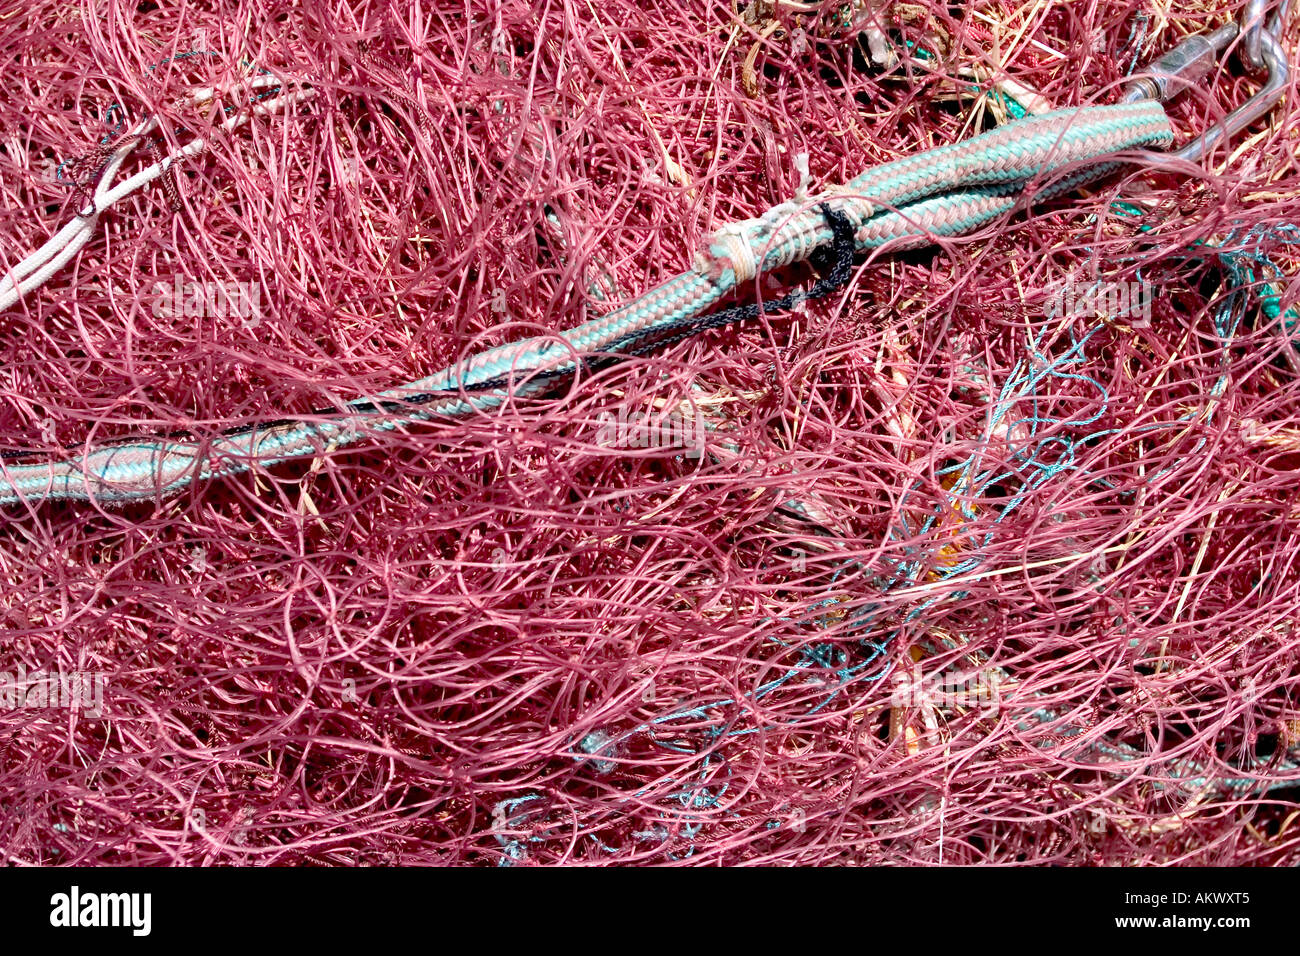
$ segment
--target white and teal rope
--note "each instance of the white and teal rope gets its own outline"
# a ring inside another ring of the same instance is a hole
[[[662,329],[675,328],[707,312],[738,286],[761,274],[805,259],[835,238],[821,207],[828,206],[853,226],[856,250],[869,250],[890,243],[909,247],[970,232],[1011,211],[1023,199],[1047,199],[1114,170],[1116,152],[1169,145],[1173,136],[1163,107],[1153,100],[1135,103],[1067,109],[1021,119],[965,141],[927,151],[868,170],[844,186],[778,206],[761,217],[726,227],[713,235],[690,271],[679,274],[622,308],[552,336],[536,337],[489,349],[427,377],[352,403],[344,415],[277,423],[201,442],[165,439],[143,440],[71,451],[61,460],[0,459],[0,505],[68,498],[108,503],[170,495],[199,480],[241,472],[354,444],[367,436],[435,418],[455,417],[499,407],[511,391],[524,395],[548,387],[548,377],[527,379],[540,371],[550,377],[577,369],[585,354],[598,353]]]

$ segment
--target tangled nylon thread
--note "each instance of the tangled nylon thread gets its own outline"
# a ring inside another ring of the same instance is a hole
[[[384,448],[338,451],[116,511],[79,503],[16,512],[0,531],[4,672],[105,674],[104,717],[20,706],[0,712],[2,842],[11,861],[84,863],[727,862],[1279,863],[1295,860],[1296,509],[1300,400],[1278,333],[1294,303],[1295,128],[1285,111],[1218,175],[1126,174],[1020,217],[999,211],[974,238],[896,255],[871,253],[839,295],[579,376],[548,397],[522,395],[462,420],[400,429]],[[897,68],[864,70],[836,9],[797,14],[806,48],[768,35],[755,58],[756,96],[745,92],[729,9],[711,3],[503,4],[361,22],[337,4],[310,3],[280,19],[252,4],[252,37],[200,14],[217,57],[192,58],[157,87],[131,86],[182,29],[177,13],[109,4],[105,30],[59,29],[68,11],[37,1],[1,30],[19,65],[0,120],[0,257],[12,264],[55,232],[65,191],[41,165],[88,151],[107,103],[193,129],[166,107],[194,85],[218,86],[243,62],[311,81],[311,110],[255,117],[179,170],[182,218],[161,191],[124,196],[57,280],[4,314],[4,444],[57,451],[146,431],[213,434],[266,421],[266,409],[318,410],[499,344],[577,324],[607,309],[589,292],[608,272],[619,290],[652,288],[718,223],[753,218],[795,193],[799,151],[819,182],[845,182],[860,168],[958,139],[1001,101],[987,92],[1003,75],[1063,107],[1122,78],[1133,57],[1128,7],[893,14]],[[263,323],[161,314],[120,276],[173,277],[192,282],[260,282]],[[1071,275],[1155,286],[1149,327],[1112,315],[1048,315],[1050,292]],[[707,422],[706,451],[602,445],[597,428],[612,400],[656,423],[676,414]],[[1249,91],[1243,79],[1170,108],[1181,136]],[[1150,22],[1144,44],[1160,49],[1228,10]],[[356,57],[362,38],[376,50],[411,49],[417,84]],[[1003,53],[983,90],[963,69]],[[992,21],[1025,40],[998,44]],[[60,107],[33,117],[37,97]]]

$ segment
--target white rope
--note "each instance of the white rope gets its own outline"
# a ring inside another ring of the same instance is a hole
[[[8,309],[28,293],[42,286],[79,252],[94,233],[101,214],[130,194],[162,176],[175,164],[198,154],[206,148],[208,142],[200,137],[110,189],[112,182],[130,155],[138,146],[140,137],[153,131],[158,125],[157,117],[151,117],[132,129],[106,163],[89,204],[35,252],[10,269],[0,280],[0,312]],[[223,120],[219,127],[224,131],[232,130],[257,116],[310,99],[316,92],[310,88],[303,88],[254,105]],[[194,106],[211,101],[226,90],[207,87],[192,91],[189,98]],[[284,80],[271,75],[261,75],[242,85],[255,89],[286,84]]]

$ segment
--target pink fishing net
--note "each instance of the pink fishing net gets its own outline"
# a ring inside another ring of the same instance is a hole
[[[552,392],[461,419],[401,427],[358,446],[194,486],[157,502],[9,506],[0,522],[0,845],[10,863],[144,864],[1295,863],[1299,857],[1300,386],[1289,357],[1300,198],[1293,93],[1271,115],[1199,165],[1138,164],[1096,186],[928,249],[867,255],[836,295],[560,382]],[[387,4],[334,0],[150,3],[29,1],[0,12],[0,265],[10,269],[78,214],[112,153],[149,116],[122,179],[202,137],[205,147],[103,214],[86,246],[49,281],[0,315],[0,441],[44,455],[124,437],[220,433],[328,407],[426,375],[479,348],[584,322],[689,267],[703,235],[791,198],[801,181],[800,153],[819,187],[1040,107],[1114,102],[1123,79],[1188,34],[1226,23],[1237,11],[1200,3],[974,4],[562,0]],[[1258,78],[1233,65],[1169,106],[1181,140],[1252,95]],[[743,291],[742,301],[809,285],[803,266]]]

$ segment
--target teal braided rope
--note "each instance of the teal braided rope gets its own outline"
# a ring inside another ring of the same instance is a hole
[[[1034,190],[1031,200],[1047,199],[1110,172],[1119,164],[1106,158],[1124,150],[1168,146],[1173,136],[1163,108],[1156,101],[1068,109],[1019,120],[957,144],[940,147],[869,170],[842,187],[773,208],[764,216],[724,228],[710,239],[691,270],[675,276],[624,307],[553,336],[535,337],[486,350],[422,379],[352,402],[339,417],[282,422],[206,441],[140,440],[72,452],[65,460],[0,461],[0,505],[56,499],[91,500],[106,504],[171,495],[198,481],[321,454],[409,424],[494,410],[512,394],[528,395],[548,387],[546,379],[528,380],[530,373],[545,372],[552,376],[577,369],[583,356],[705,313],[736,287],[760,274],[802,260],[834,238],[819,205],[827,204],[855,227],[855,247],[861,252],[887,244],[919,245],[972,231],[1013,210],[1027,188],[1071,166],[1079,167]],[[504,380],[512,385],[488,387]]]

